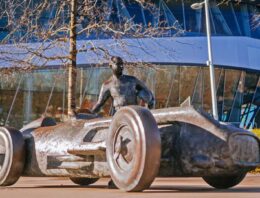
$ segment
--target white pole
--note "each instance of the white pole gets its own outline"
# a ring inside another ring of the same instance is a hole
[[[208,58],[207,65],[209,66],[210,72],[210,83],[211,89],[212,107],[212,111],[214,119],[218,120],[218,113],[217,104],[216,93],[215,78],[213,60],[212,55],[211,38],[210,22],[209,13],[209,4],[208,0],[205,0],[205,6],[206,24],[207,37],[208,51]]]

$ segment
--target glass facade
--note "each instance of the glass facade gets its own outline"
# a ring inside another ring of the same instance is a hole
[[[97,23],[102,20],[101,24],[106,24],[110,23],[115,24],[115,28],[119,30],[123,27],[126,22],[132,25],[125,37],[130,37],[136,30],[143,32],[145,37],[145,32],[147,33],[150,27],[158,30],[153,36],[157,37],[178,35],[179,36],[204,36],[206,31],[205,22],[205,17],[204,8],[197,10],[190,9],[191,4],[199,1],[195,0],[151,0],[152,4],[146,4],[143,6],[135,0],[108,0],[106,1],[97,1],[96,6],[100,6],[97,12],[101,12],[99,15],[93,14]],[[260,28],[259,23],[260,5],[255,1],[246,0],[240,1],[232,1],[212,0],[210,3],[210,14],[212,35],[217,36],[245,36],[260,39]],[[9,42],[14,42],[11,38],[27,39],[23,42],[28,42],[41,41],[42,37],[37,37],[40,31],[44,32],[49,29],[59,32],[55,36],[51,36],[47,39],[55,39],[61,37],[68,37],[68,31],[60,31],[65,28],[69,21],[69,7],[61,2],[57,1],[49,1],[50,6],[34,17],[25,25],[20,25],[15,28],[8,25],[8,16],[5,14],[0,15],[0,40],[5,38],[9,33]],[[113,32],[107,31],[105,29],[93,28],[87,31],[81,31],[89,25],[90,17],[83,12],[79,12],[80,16],[78,22],[77,28],[79,33],[78,39],[102,39],[114,37]],[[18,24],[23,11],[27,6],[22,3],[15,11],[14,18],[16,18]],[[3,10],[10,4],[8,1],[2,0],[1,5]],[[34,7],[42,1],[36,0],[31,0],[30,2]],[[26,32],[29,28],[33,29],[36,25],[39,31]],[[52,27],[58,24],[57,30]],[[159,29],[165,27],[165,29]]]
[[[66,114],[67,76],[65,68],[46,68],[33,71],[29,73],[13,72],[6,74],[0,70],[0,125],[10,125],[18,128],[44,114],[60,119]],[[190,5],[198,0],[151,0],[154,4],[142,6],[137,2],[132,0],[109,0],[96,2],[98,6],[102,6],[103,11],[101,17],[96,19],[98,22],[101,18],[106,22],[116,24],[119,30],[127,22],[133,23],[132,27],[124,37],[134,37],[132,33],[137,31],[146,32],[151,28],[158,29],[152,37],[170,37],[175,36],[192,37],[205,36],[206,29],[205,24],[204,8],[197,10],[191,9]],[[146,83],[155,95],[156,101],[156,108],[174,107],[178,106],[190,96],[192,105],[197,109],[202,109],[207,112],[211,112],[211,97],[208,67],[202,65],[196,66],[182,64],[176,65],[170,64],[127,65],[125,73],[135,76]],[[217,90],[219,120],[226,122],[231,122],[245,128],[260,127],[260,71],[250,71],[246,69],[232,69],[227,64],[226,67],[216,66],[215,75]],[[210,5],[210,13],[212,36],[242,36],[260,39],[260,5],[255,1],[229,1],[225,3],[221,0],[211,0]],[[48,30],[50,25],[55,26],[52,22],[55,17],[57,23],[66,26],[69,21],[69,8],[65,5],[57,9],[59,1],[50,1],[50,6],[44,11],[40,13],[39,17],[31,20],[25,25],[20,25],[14,31],[8,22],[8,16],[3,12],[0,16],[0,38],[1,44],[5,44],[19,41],[28,42],[38,42],[42,40],[37,37],[37,33],[26,34],[26,26],[31,27],[37,26],[41,30]],[[106,67],[91,66],[86,63],[78,68],[77,83],[77,107],[83,109],[90,109],[97,100],[101,84],[111,75],[111,71]],[[78,19],[77,29],[79,34],[78,40],[116,38],[110,32],[100,31],[96,29],[84,33],[80,33],[89,23],[88,18],[83,15]],[[46,41],[60,37],[68,37],[68,31],[60,31],[54,37],[48,37]],[[104,107],[103,115],[110,115],[111,100]],[[0,8],[5,9],[9,2],[5,0],[0,0]],[[23,4],[22,3],[13,18],[19,19]],[[30,0],[31,5],[36,4],[40,0]]]
[[[108,0],[107,6],[109,11],[106,15],[107,20],[119,24],[119,26],[125,21],[131,21],[135,24],[141,25],[144,30],[150,27],[158,28],[162,27],[166,27],[165,30],[155,36],[173,36],[177,34],[179,36],[203,36],[206,34],[205,17],[205,12],[204,8],[197,10],[193,10],[190,6],[194,3],[199,1],[195,0],[151,0],[155,4],[151,5],[142,6],[134,0]],[[210,1],[210,14],[212,35],[217,36],[246,36],[260,39],[260,28],[258,25],[259,21],[260,5],[255,3],[253,5],[252,1],[243,1],[239,3],[236,1],[228,1],[224,3],[220,0]],[[81,28],[85,28],[83,24]]]
[[[6,124],[12,126],[19,127],[39,117],[46,112],[47,115],[60,119],[66,112],[66,93],[67,89],[66,80],[66,74],[63,69],[40,70],[27,74],[15,73],[2,75],[0,86],[0,115],[1,125]],[[127,65],[125,72],[127,74],[133,75],[145,82],[155,95],[156,101],[156,108],[175,107],[180,105],[186,98],[190,97],[192,105],[197,109],[202,109],[207,112],[211,113],[211,103],[209,77],[209,71],[207,67],[201,66],[152,65],[146,66],[137,66]],[[260,104],[260,72],[251,72],[243,70],[225,69],[222,67],[216,67],[215,73],[217,88],[218,111],[220,120],[226,122],[230,122],[246,128],[259,127],[260,123],[259,120],[260,114],[259,110]],[[78,108],[87,109],[91,108],[97,100],[101,85],[111,74],[109,67],[86,67],[78,69],[77,88],[77,104]],[[110,100],[104,108],[102,115],[109,115],[111,104]],[[7,122],[8,113],[10,114]]]

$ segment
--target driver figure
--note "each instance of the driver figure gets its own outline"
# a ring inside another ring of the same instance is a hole
[[[142,100],[147,104],[148,108],[153,108],[155,103],[154,97],[151,91],[139,80],[133,76],[125,75],[123,73],[123,60],[119,57],[113,56],[110,61],[109,65],[112,70],[113,74],[110,79],[103,83],[100,92],[99,96],[98,101],[94,106],[91,111],[93,113],[99,112],[102,107],[105,103],[110,97],[113,99],[113,114],[123,106],[132,105],[138,105],[138,97]],[[108,184],[108,188],[117,188],[111,179]]]
[[[109,65],[112,70],[113,74],[110,79],[103,83],[101,89],[99,96],[98,101],[94,106],[91,111],[95,113],[99,112],[101,108],[110,97],[113,99],[113,114],[123,106],[132,105],[138,105],[138,98],[142,100],[147,104],[148,108],[153,108],[155,103],[154,97],[152,93],[145,85],[145,84],[133,76],[123,74],[123,68],[124,70],[123,61],[120,57],[113,56],[110,61]]]

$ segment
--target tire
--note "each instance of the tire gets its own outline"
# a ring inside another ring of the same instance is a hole
[[[225,189],[230,188],[236,185],[237,185],[245,178],[246,174],[247,173],[240,173],[240,174],[228,176],[217,176],[203,177],[203,180],[211,186],[218,189]]]
[[[25,160],[25,146],[23,137],[21,132],[17,130],[12,128],[0,127],[0,186],[9,186],[15,184],[23,172]]]
[[[124,107],[117,112],[114,116],[110,126],[107,138],[107,146],[106,155],[111,176],[115,184],[119,189],[130,192],[134,192],[141,191],[148,188],[152,183],[158,172],[160,164],[161,144],[160,135],[157,124],[152,114],[148,109],[138,106],[127,106],[129,107]]]
[[[70,178],[71,181],[76,184],[83,186],[87,186],[96,182],[96,180],[97,182],[99,178]]]

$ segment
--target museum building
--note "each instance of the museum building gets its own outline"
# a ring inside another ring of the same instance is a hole
[[[188,98],[196,109],[202,109],[207,112],[211,113],[211,98],[209,74],[209,69],[206,64],[208,58],[204,8],[193,10],[190,5],[198,1],[188,0],[161,0],[155,1],[159,15],[153,15],[137,3],[129,0],[108,0],[107,6],[114,12],[108,13],[108,19],[119,23],[121,16],[128,17],[137,24],[141,24],[145,27],[161,25],[160,20],[164,20],[163,26],[177,26],[176,32],[171,29],[153,37],[135,38],[128,37],[117,40],[104,36],[96,37],[92,35],[87,38],[83,36],[78,38],[78,47],[84,46],[90,39],[95,46],[109,49],[109,54],[122,57],[125,62],[125,73],[135,76],[146,83],[155,95],[156,101],[156,108],[174,107],[178,106]],[[220,121],[233,123],[247,129],[260,128],[260,27],[259,22],[260,2],[256,0],[250,0],[238,2],[234,1],[218,4],[222,1],[212,0],[209,8],[212,38],[213,63],[215,67],[215,80],[217,92],[217,107]],[[60,60],[52,60],[44,66],[27,73],[18,72],[2,75],[0,81],[0,124],[20,127],[45,113],[58,119],[66,113],[67,76]],[[111,74],[105,58],[88,51],[82,51],[77,56],[77,102],[78,108],[90,108],[97,100],[101,85]],[[111,101],[104,109],[103,114],[109,115]],[[0,29],[0,39],[4,39],[8,32]],[[7,62],[1,60],[1,68],[6,67]],[[5,22],[0,20],[0,25]],[[46,14],[51,18],[51,14]]]

